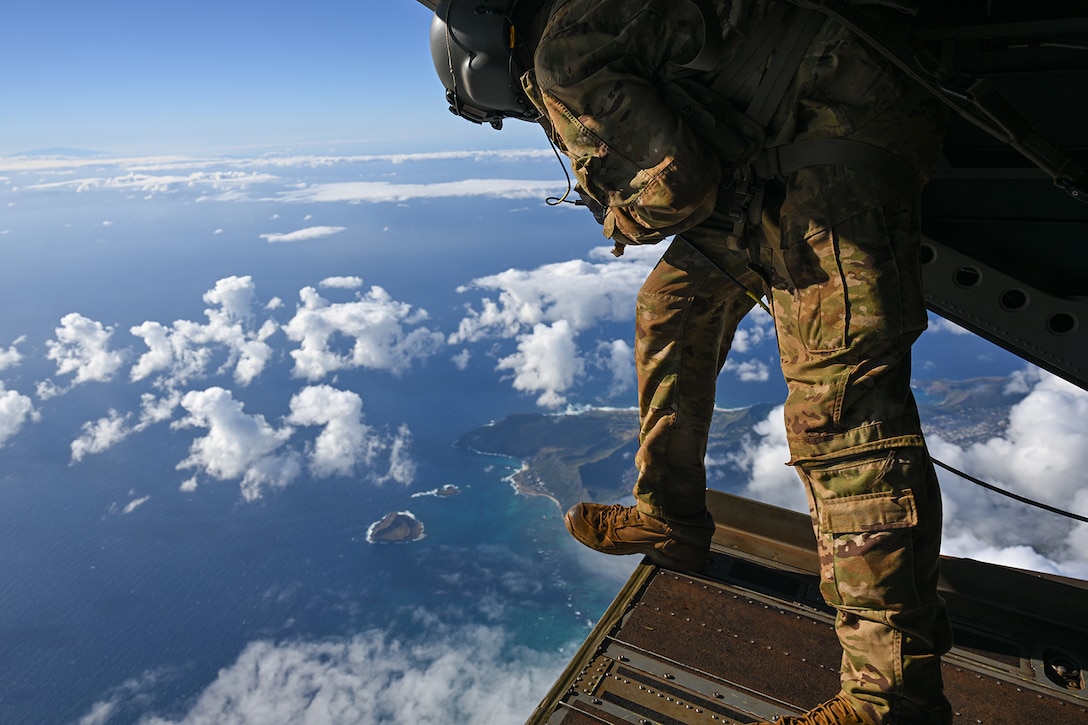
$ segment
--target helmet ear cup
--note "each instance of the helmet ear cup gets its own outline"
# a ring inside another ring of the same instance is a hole
[[[430,31],[430,45],[436,72],[446,89],[452,112],[475,123],[489,123],[499,129],[504,118],[534,119],[537,114],[520,87],[521,68],[510,45],[512,11],[518,0],[442,0],[437,7]]]

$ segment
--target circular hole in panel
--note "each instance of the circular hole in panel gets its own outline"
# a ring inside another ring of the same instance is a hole
[[[982,280],[982,274],[978,269],[971,267],[962,267],[954,273],[954,280],[957,286],[964,288],[970,288],[975,286]]]
[[[1002,293],[999,300],[1001,307],[1006,310],[1013,311],[1019,310],[1027,306],[1029,299],[1027,293],[1022,290],[1016,289],[1009,289]]]
[[[929,244],[923,243],[920,248],[919,258],[920,260],[920,264],[924,266],[929,264],[936,260],[937,256],[936,248]]]
[[[1077,319],[1073,315],[1066,313],[1057,313],[1049,318],[1046,323],[1048,331],[1056,335],[1061,335],[1068,334],[1077,328]]]

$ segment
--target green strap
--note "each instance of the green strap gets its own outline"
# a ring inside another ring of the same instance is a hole
[[[762,178],[787,175],[802,168],[817,165],[840,165],[873,173],[905,192],[916,195],[921,187],[921,180],[917,171],[909,162],[888,150],[862,142],[845,139],[821,139],[800,142],[765,149],[752,164],[755,175]]]

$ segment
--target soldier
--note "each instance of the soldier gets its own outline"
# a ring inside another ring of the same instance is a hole
[[[714,524],[706,508],[704,459],[718,376],[739,322],[765,294],[775,322],[783,374],[788,385],[785,419],[792,461],[806,489],[820,554],[822,595],[837,609],[836,630],[844,651],[840,693],[803,716],[778,721],[798,725],[951,723],[951,709],[943,693],[939,659],[952,645],[946,609],[937,592],[942,503],[909,385],[911,345],[927,324],[920,270],[919,194],[935,161],[945,123],[943,106],[840,24],[811,9],[776,0],[441,0],[432,27],[431,48],[453,112],[500,128],[504,117],[539,122],[570,162],[583,197],[620,253],[625,245],[673,240],[637,295],[635,348],[641,425],[634,507],[580,503],[566,513],[566,527],[580,543],[609,554],[643,554],[663,566],[697,571],[707,560]],[[895,0],[859,0],[867,17],[893,34],[906,33],[905,9]]]

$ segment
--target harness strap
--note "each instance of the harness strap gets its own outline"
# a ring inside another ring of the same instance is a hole
[[[885,149],[862,142],[845,139],[820,139],[794,143],[765,149],[752,164],[753,173],[761,178],[787,175],[802,168],[817,165],[839,165],[874,173],[903,191],[915,194],[921,190],[921,180],[917,171],[907,160]]]
[[[714,89],[726,98],[735,98],[752,76],[766,64],[767,60],[774,51],[782,37],[785,27],[782,21],[790,8],[789,3],[779,3],[774,5],[735,54],[732,61],[723,68],[714,84]]]
[[[826,20],[825,16],[815,11],[791,7],[782,24],[781,37],[772,53],[769,63],[755,90],[745,113],[763,127],[767,126],[794,77],[807,49]]]

